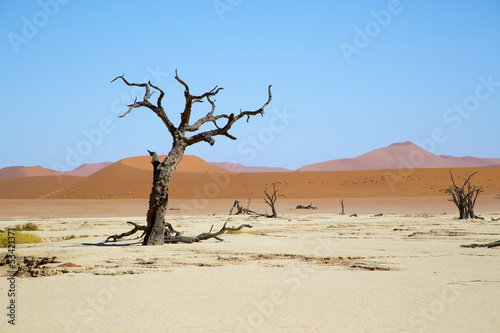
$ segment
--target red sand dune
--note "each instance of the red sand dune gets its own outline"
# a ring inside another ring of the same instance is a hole
[[[407,168],[446,168],[469,167],[484,167],[500,163],[500,159],[495,158],[456,157],[445,155],[436,155],[408,141],[403,143],[396,143],[384,148],[377,149],[354,158],[339,159],[308,165],[300,168],[299,171],[337,171],[360,170],[375,170]]]
[[[65,188],[57,193],[53,193],[45,197],[55,198],[147,198],[151,189],[152,173],[151,156],[138,156],[124,159],[110,165],[87,177],[69,188]],[[185,155],[179,164],[175,173],[181,173],[186,174],[189,179],[186,183],[191,183],[191,179],[195,179],[199,177],[207,177],[207,174],[231,173],[229,171],[212,165],[198,157],[190,155]],[[166,156],[158,156],[161,160]]]
[[[261,199],[265,188],[270,187],[272,182],[278,182],[279,193],[289,198],[394,197],[412,197],[445,195],[441,190],[450,186],[448,169],[440,168],[436,169],[416,169],[411,172],[406,170],[376,170],[366,171],[258,173],[206,172],[189,172],[175,171],[170,184],[170,197],[176,199],[192,199],[198,202],[208,199],[244,199],[248,198]],[[152,170],[131,167],[121,162],[117,162],[82,180],[49,196],[51,198],[148,198],[151,188]],[[473,178],[473,183],[484,187],[486,195],[500,193],[500,168],[457,168],[452,170],[457,180],[474,172],[479,171]]]
[[[392,197],[412,197],[445,195],[441,190],[448,187],[450,183],[448,168],[378,170],[360,171],[302,172],[278,172],[234,173],[210,164],[195,156],[185,155],[172,178],[170,185],[170,197],[176,199],[192,199],[194,203],[209,199],[262,199],[264,189],[274,182],[278,182],[279,193],[289,198],[335,198]],[[0,178],[0,198],[69,198],[73,199],[126,198],[148,198],[151,189],[152,171],[151,158],[147,156],[128,158],[114,163],[86,177],[59,176]],[[500,168],[452,168],[453,174],[458,178],[466,176],[478,170],[478,174],[473,177],[473,183],[484,187],[485,193],[490,195],[500,193]],[[407,149],[404,145],[395,145],[392,151]]]

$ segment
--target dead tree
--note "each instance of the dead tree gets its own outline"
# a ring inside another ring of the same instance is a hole
[[[161,245],[165,243],[164,234],[164,218],[168,208],[169,197],[168,195],[170,179],[177,166],[181,160],[187,147],[200,142],[205,142],[213,146],[215,142],[214,137],[221,135],[233,140],[237,138],[228,133],[231,128],[238,120],[246,118],[247,123],[251,116],[263,115],[265,107],[272,101],[271,86],[268,87],[268,99],[261,108],[254,111],[241,111],[237,113],[214,115],[216,106],[214,97],[223,89],[217,86],[211,90],[200,95],[191,94],[189,87],[184,81],[180,79],[176,71],[175,78],[184,88],[185,107],[180,116],[180,124],[176,127],[161,104],[165,95],[164,91],[150,82],[144,83],[129,83],[122,74],[113,80],[121,79],[126,85],[144,88],[145,93],[141,101],[135,100],[133,104],[128,105],[129,109],[120,118],[129,114],[133,109],[144,107],[154,112],[162,121],[167,128],[173,140],[171,150],[163,161],[159,160],[156,152],[151,152],[153,168],[153,183],[149,201],[149,208],[147,214],[147,227],[143,245]],[[206,101],[211,104],[211,110],[203,117],[194,122],[191,122],[192,105]],[[214,129],[203,131],[199,128],[208,123],[214,124]],[[156,104],[149,99],[155,91],[160,92]],[[224,121],[220,126],[217,120]]]
[[[344,200],[342,199],[340,200],[341,206],[341,208],[342,210],[340,215],[344,215]]]
[[[470,180],[477,172],[473,173],[466,178],[461,186],[457,185],[453,176],[451,170],[449,171],[452,184],[449,188],[442,190],[443,191],[452,197],[448,200],[453,202],[457,207],[459,211],[459,219],[480,218],[479,216],[475,215],[474,208],[476,201],[478,196],[483,190],[482,186],[478,187],[474,185],[471,185]]]
[[[264,192],[267,198],[264,198],[265,202],[271,207],[272,213],[271,215],[267,215],[269,216],[267,217],[278,218],[277,212],[275,206],[276,201],[278,197],[286,197],[283,195],[277,195],[278,190],[276,188],[276,182],[272,182],[273,188],[273,193],[271,194],[270,195],[267,191],[267,186]]]

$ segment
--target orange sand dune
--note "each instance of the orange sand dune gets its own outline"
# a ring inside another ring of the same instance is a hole
[[[98,163],[84,164],[77,168],[73,170],[65,172],[66,175],[85,177],[86,177],[94,173],[111,164],[113,163],[111,162],[100,162],[102,163]]]
[[[223,168],[230,171],[237,172],[289,172],[293,170],[279,167],[252,166],[246,166],[242,164],[238,163],[228,162],[210,162],[210,164]]]
[[[220,172],[215,173],[203,172],[188,172],[176,171],[171,179],[170,190],[171,199],[233,199],[262,198],[264,189],[274,182],[278,182],[279,193],[291,198],[404,197],[437,196],[445,194],[439,191],[450,186],[448,169],[436,168],[438,169],[416,169],[412,171],[396,170],[350,171],[326,172],[242,173]],[[121,162],[117,162],[67,188],[46,197],[51,198],[148,198],[151,188],[152,170],[132,167]],[[482,185],[486,194],[500,193],[500,168],[457,168],[451,170],[460,183],[461,178],[477,171],[473,179],[473,184]]]
[[[65,174],[62,172],[44,168],[40,166],[27,167],[21,166],[15,166],[13,167],[8,167],[0,169],[0,178],[19,177],[27,177],[46,176],[61,175]]]
[[[228,172],[228,171],[220,167],[211,164],[196,156],[190,155],[184,155],[176,170],[179,172]],[[138,156],[124,159],[117,162],[122,164],[125,166],[139,169],[148,170],[152,170],[151,161],[151,156]],[[160,155],[158,160],[163,161],[166,155]]]
[[[38,198],[63,188],[67,188],[82,179],[81,177],[71,176],[33,176],[31,177],[18,177],[0,178],[0,199],[29,199]]]

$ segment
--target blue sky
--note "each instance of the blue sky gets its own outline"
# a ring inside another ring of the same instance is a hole
[[[213,147],[203,143],[192,146],[186,152],[210,161],[229,161],[252,165],[280,166],[295,169],[304,165],[339,158],[353,157],[396,142],[413,141],[436,153],[459,156],[500,157],[500,2],[496,0],[468,1],[269,1],[261,0],[125,1],[97,1],[59,0],[23,1],[6,0],[0,3],[1,92],[0,167],[41,165],[48,168],[72,169],[80,164],[109,161],[145,154],[147,149],[167,154],[172,141],[160,119],[147,109],[136,109],[125,118],[117,118],[133,100],[133,90],[119,82],[109,82],[122,73],[133,83],[149,80],[161,86],[166,93],[163,105],[173,120],[177,120],[183,106],[183,89],[174,78],[175,68],[194,93],[203,93],[218,85],[225,88],[217,97],[217,112],[228,113],[259,108],[267,100],[267,85],[273,84],[273,99],[264,116],[236,124],[231,132],[238,140],[217,137]],[[197,105],[192,119],[206,115],[209,105]]]

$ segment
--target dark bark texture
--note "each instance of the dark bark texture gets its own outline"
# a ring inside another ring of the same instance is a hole
[[[151,152],[153,168],[153,183],[149,201],[149,207],[147,215],[147,224],[143,245],[161,245],[165,243],[164,231],[165,227],[164,217],[168,209],[169,199],[168,195],[169,183],[172,175],[182,158],[187,147],[203,141],[213,146],[215,142],[214,136],[222,135],[233,140],[237,138],[228,133],[232,126],[240,119],[246,119],[247,123],[251,116],[263,115],[265,107],[272,101],[271,86],[268,87],[268,98],[261,108],[254,111],[241,111],[237,113],[214,115],[216,106],[214,98],[223,88],[216,87],[211,90],[200,95],[191,94],[189,87],[178,75],[176,70],[175,78],[184,88],[185,105],[181,115],[180,125],[175,126],[170,119],[162,105],[162,101],[165,95],[164,91],[150,82],[144,83],[129,83],[122,74],[113,80],[121,79],[126,85],[144,88],[145,93],[141,101],[135,100],[133,104],[128,105],[129,110],[119,117],[127,116],[133,109],[144,107],[150,109],[160,118],[167,128],[173,140],[172,147],[166,158],[160,162],[155,152]],[[211,104],[211,109],[205,116],[190,124],[193,104],[205,101]],[[201,131],[201,126],[207,123],[212,123],[215,128],[211,130]],[[150,102],[150,98],[156,90],[159,94],[156,103]],[[223,123],[218,125],[217,121]]]

